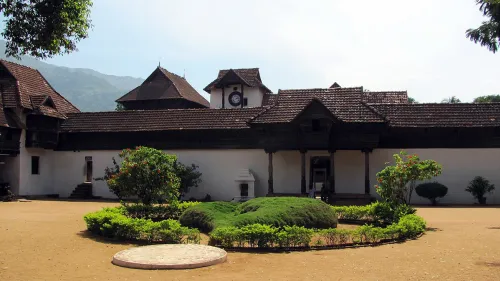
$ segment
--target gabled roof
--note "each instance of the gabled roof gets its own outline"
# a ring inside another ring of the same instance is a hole
[[[411,104],[368,104],[379,113],[386,117],[391,127],[500,127],[500,103],[468,103],[446,104],[439,103],[437,104]]]
[[[367,103],[378,103],[401,104],[407,104],[408,102],[408,96],[406,91],[398,91],[376,92],[366,92],[366,90],[363,94],[363,101]]]
[[[107,112],[90,112],[71,114],[68,119],[63,122],[61,126],[61,132],[127,132],[150,131],[168,131],[191,130],[218,129],[245,129],[249,128],[247,122],[264,109],[260,108],[215,109],[205,108],[200,108],[198,109],[177,109],[155,110],[131,110]]]
[[[54,90],[38,70],[15,63],[4,60],[0,60],[0,65],[4,67],[11,76],[15,79],[15,83],[8,83],[4,79],[5,85],[3,91],[4,106],[7,108],[11,108],[20,107],[33,110],[33,106],[31,102],[30,96],[37,95],[50,97],[55,105],[59,114],[64,115],[70,113],[80,112],[74,105]]]
[[[233,82],[242,83],[248,86],[253,87],[259,87],[264,89],[265,93],[272,93],[262,82],[260,75],[259,68],[245,68],[243,69],[232,69],[220,70],[217,78],[205,87],[204,90],[210,94],[212,87],[219,87],[221,83],[227,80],[227,82]],[[237,79],[238,81],[234,80]]]
[[[346,122],[353,123],[362,122],[381,123],[385,122],[384,118],[378,114],[372,109],[367,106],[363,101],[363,91],[362,87],[356,87],[353,88],[317,89],[281,90],[278,92],[278,96],[274,105],[252,120],[251,123],[288,123],[301,113],[312,100],[317,100],[329,110],[336,118],[342,122]]]
[[[150,100],[173,99],[184,99],[209,108],[209,102],[204,98],[188,83],[186,79],[176,74],[172,73],[161,67],[158,67],[142,84],[115,101],[118,102],[123,102],[139,100]]]

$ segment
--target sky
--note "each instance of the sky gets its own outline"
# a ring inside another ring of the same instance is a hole
[[[259,67],[264,84],[276,93],[278,89],[325,88],[337,81],[341,86],[362,86],[371,91],[394,90],[407,90],[410,96],[421,102],[439,102],[446,97],[457,96],[463,101],[472,101],[474,97],[500,93],[500,53],[494,54],[467,39],[464,32],[469,28],[476,27],[484,20],[474,0],[378,0],[348,0],[268,1],[184,0],[180,1],[150,0],[137,1],[125,0],[94,0],[91,18],[94,26],[87,38],[78,44],[79,52],[48,59],[49,63],[68,67],[89,68],[108,74],[146,78],[158,64],[172,72],[182,75],[201,93],[208,97],[202,89],[216,77],[219,69]]]

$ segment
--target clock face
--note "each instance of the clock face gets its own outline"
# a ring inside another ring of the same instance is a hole
[[[234,91],[236,92],[232,92],[229,96],[229,101],[232,106],[237,106],[241,104],[241,93]]]

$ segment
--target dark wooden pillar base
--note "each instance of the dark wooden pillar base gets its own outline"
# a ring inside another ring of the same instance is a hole
[[[306,174],[305,176],[306,170],[306,163],[305,158],[306,160],[306,155],[305,155],[307,151],[305,150],[300,150],[301,156],[301,193],[303,194],[307,194],[306,185]]]
[[[369,153],[371,153],[372,149],[363,149],[363,153],[365,154],[365,194],[370,194],[370,187],[369,170],[370,172],[369,165]]]
[[[330,168],[329,187],[329,198],[331,199],[332,196],[330,195],[334,195],[336,193],[335,186],[335,165],[334,158],[335,150],[329,150],[330,156]]]
[[[269,177],[268,178],[268,195],[270,195],[274,194],[273,177],[273,153],[276,151],[266,151],[267,154],[268,152],[268,157],[269,161],[268,170]]]

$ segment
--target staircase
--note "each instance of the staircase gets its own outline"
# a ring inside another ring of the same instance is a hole
[[[92,183],[83,183],[81,184],[80,184],[74,189],[69,198],[72,199],[86,199],[93,198],[92,193]]]

